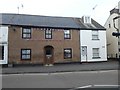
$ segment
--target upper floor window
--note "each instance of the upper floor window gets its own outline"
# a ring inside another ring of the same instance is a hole
[[[99,40],[99,34],[98,30],[93,30],[92,33],[92,39],[95,40]]]
[[[31,37],[31,28],[23,28],[22,31],[22,38],[25,39],[30,39]]]
[[[71,39],[71,35],[70,30],[64,30],[64,39]]]
[[[52,39],[52,30],[47,28],[45,31],[45,39]]]
[[[30,60],[31,58],[31,49],[21,49],[21,59],[24,60]]]

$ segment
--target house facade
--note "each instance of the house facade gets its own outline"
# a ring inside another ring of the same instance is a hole
[[[2,14],[2,25],[6,26],[8,31],[8,49],[6,50],[9,54],[8,55],[8,63],[11,64],[43,64],[47,65],[49,64],[51,65],[55,63],[70,62],[80,62],[80,58],[79,41],[79,32],[77,24],[76,25],[72,18],[56,17],[37,16],[27,15],[8,14]],[[4,31],[4,29],[1,29],[1,31]]]
[[[114,32],[118,32],[117,31],[114,27],[113,18],[117,17],[119,14],[119,9],[114,8],[114,10],[113,8],[110,12],[110,15],[107,20],[104,26],[105,26],[106,30],[107,40],[107,57],[110,58],[118,58],[119,55],[118,54],[119,50],[118,52],[118,47],[120,44],[120,42],[118,42],[118,38],[114,36],[112,36],[113,31]],[[115,25],[118,29],[118,19],[116,19],[115,21]]]
[[[87,61],[91,62],[92,61],[106,61],[106,52],[106,48],[105,43],[106,39],[104,38],[106,33],[105,28],[104,28],[96,22],[95,21],[91,24],[95,26],[95,29],[94,29],[90,27],[84,27],[85,23],[81,21],[83,19],[82,18],[62,17],[61,17],[39,16],[35,15],[14,14],[2,14],[1,32],[5,31],[4,30],[3,27],[5,27],[8,33],[7,35],[6,48],[4,53],[2,48],[1,50],[2,52],[1,57],[6,55],[6,63],[0,63],[3,64],[37,64],[52,65],[55,63],[65,63],[80,62],[84,62],[85,60],[83,49],[87,46]],[[91,34],[93,30],[100,32],[99,34],[99,38],[97,38],[101,40],[92,41],[89,35]],[[98,51],[94,53],[95,56],[97,53],[97,57],[91,57],[93,54],[93,50],[91,49],[97,49],[94,51]],[[86,36],[85,38],[86,34],[88,34],[87,37]],[[4,45],[3,43],[0,45]],[[90,58],[94,58],[94,60],[92,59]],[[89,42],[87,41],[90,40]]]
[[[5,64],[9,63],[8,62],[8,27],[6,26],[0,26],[0,63]]]
[[[100,25],[95,21],[88,16],[86,17],[82,17],[81,21],[80,19],[81,23],[81,27],[82,27],[80,31],[80,40],[81,56],[81,62],[90,62],[103,61],[107,61],[107,57],[106,44],[106,29]]]

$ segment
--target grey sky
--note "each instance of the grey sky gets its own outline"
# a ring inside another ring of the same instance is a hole
[[[105,22],[109,16],[109,11],[118,5],[118,3],[120,0],[0,0],[0,13],[18,13],[18,8],[16,7],[19,7],[19,13],[22,14],[27,14],[38,15],[55,16],[72,17],[82,17],[84,15],[88,15],[90,16],[98,22],[103,25],[104,25]],[[94,10],[92,9],[95,8]],[[22,6],[23,4],[23,8]]]

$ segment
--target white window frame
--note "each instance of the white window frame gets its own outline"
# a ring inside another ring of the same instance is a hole
[[[46,28],[45,31],[45,39],[52,39],[52,29]]]
[[[21,49],[21,60],[31,60],[31,49]]]
[[[71,59],[72,57],[72,48],[64,48],[64,59]]]
[[[25,27],[25,29],[23,26],[22,31],[22,38],[25,39],[31,39],[31,32],[32,32],[31,28],[29,28]]]
[[[97,30],[92,30],[92,40],[99,40],[99,31]]]
[[[71,34],[70,30],[64,30],[64,39],[71,39]]]
[[[93,48],[92,50],[93,54],[93,58],[100,58],[100,49],[98,48]]]

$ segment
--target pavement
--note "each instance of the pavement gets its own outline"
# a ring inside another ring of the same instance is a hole
[[[64,72],[69,72],[84,71],[92,71],[107,70],[118,70],[119,66],[119,62],[115,60],[109,60],[111,61],[103,62],[96,62],[88,63],[84,63],[80,64],[82,63],[78,63],[62,64],[55,64],[54,66],[50,66],[36,65],[32,66],[34,65],[30,66],[22,66],[8,67],[4,67],[0,69],[2,69],[2,73],[1,71],[0,74],[18,74],[33,73],[49,73]]]

